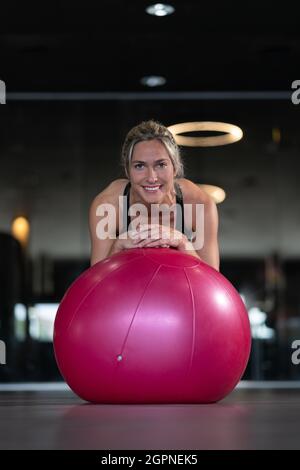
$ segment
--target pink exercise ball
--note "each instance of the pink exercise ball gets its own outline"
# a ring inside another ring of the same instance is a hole
[[[245,369],[250,355],[251,337],[248,316],[243,302],[232,284],[221,274],[196,258],[173,249],[163,248],[141,248],[124,251],[96,264],[84,272],[68,289],[58,309],[54,329],[54,347],[56,359],[62,375],[72,390],[83,399],[95,403],[207,403],[219,401],[234,389]]]

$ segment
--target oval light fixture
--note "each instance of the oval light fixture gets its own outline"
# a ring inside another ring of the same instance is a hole
[[[149,5],[146,9],[146,12],[151,15],[160,17],[169,15],[173,13],[174,13],[175,9],[172,5],[160,3],[156,3],[156,4]]]
[[[161,76],[151,75],[150,76],[146,76],[141,79],[140,81],[142,85],[150,87],[156,87],[164,85],[166,82],[166,81],[165,77]]]
[[[168,128],[173,135],[178,145],[194,147],[201,147],[220,146],[230,144],[239,141],[243,136],[243,131],[237,126],[232,124],[221,122],[201,121],[199,122],[189,122],[176,124],[168,127]],[[207,137],[199,137],[183,136],[179,134],[190,132],[194,132],[196,131],[216,131],[226,133],[222,135]]]
[[[14,218],[13,222],[12,220],[11,231],[12,235],[20,242],[23,247],[27,245],[29,237],[30,230],[30,226],[29,222],[26,217],[20,216],[15,218]]]
[[[213,199],[216,204],[222,203],[225,199],[226,198],[226,194],[224,190],[220,187],[214,185],[204,184],[197,184],[200,188],[204,190],[206,194],[207,194]]]

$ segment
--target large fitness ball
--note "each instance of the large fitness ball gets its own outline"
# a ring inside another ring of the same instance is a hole
[[[54,349],[59,369],[72,390],[82,398],[95,403],[206,403],[218,401],[228,394],[240,380],[249,359],[251,339],[248,316],[239,294],[227,279],[218,272],[193,256],[166,248],[141,248],[124,251],[100,262],[87,270],[70,286],[61,303],[56,316],[54,332]]]

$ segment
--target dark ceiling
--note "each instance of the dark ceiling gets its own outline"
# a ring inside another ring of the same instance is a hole
[[[9,231],[13,214],[25,213],[31,218],[34,229],[31,248],[32,254],[46,253],[55,257],[88,256],[90,246],[87,225],[88,208],[93,198],[111,181],[120,176],[120,149],[126,134],[132,126],[145,119],[154,118],[167,125],[189,121],[224,121],[239,125],[243,130],[245,138],[233,145],[213,148],[182,148],[187,177],[195,182],[221,185],[228,196],[219,206],[221,256],[260,256],[275,251],[284,256],[299,256],[300,223],[299,214],[300,189],[299,182],[300,160],[299,109],[291,100],[291,83],[300,78],[300,3],[285,2],[276,7],[274,1],[256,0],[249,2],[202,2],[194,0],[169,1],[177,10],[170,17],[151,17],[144,10],[152,1],[99,0],[95,2],[47,1],[32,3],[12,0],[0,4],[0,79],[6,82],[7,106],[0,106],[0,189],[0,230]],[[159,88],[149,89],[139,83],[142,76],[155,74],[166,77],[166,84]],[[273,129],[280,129],[281,139],[278,144],[273,139]]]
[[[246,2],[202,2],[195,0],[169,1],[176,9],[174,14],[166,17],[154,17],[145,13],[145,7],[154,2],[139,0],[105,0],[90,2],[57,1],[21,2],[12,0],[1,3],[0,40],[0,78],[6,82],[8,92],[36,92],[41,91],[64,92],[112,92],[117,91],[130,92],[152,91],[140,84],[141,77],[154,74],[166,77],[167,82],[159,91],[209,91],[234,90],[239,91],[290,90],[292,81],[298,78],[300,55],[300,2],[283,2],[278,6],[272,1],[266,0]]]

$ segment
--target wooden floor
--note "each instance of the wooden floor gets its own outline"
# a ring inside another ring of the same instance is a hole
[[[0,391],[0,449],[132,449],[159,450],[182,449],[300,449],[300,390],[275,390],[271,389],[255,390],[238,389],[220,403],[209,405],[91,405],[83,402],[69,391],[18,391],[14,392]]]

